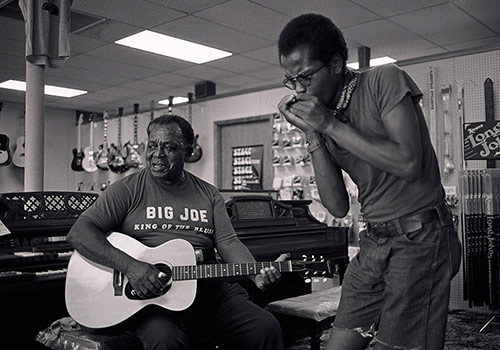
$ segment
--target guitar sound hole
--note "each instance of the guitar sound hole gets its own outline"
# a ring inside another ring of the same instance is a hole
[[[163,264],[156,264],[155,267],[166,275],[160,279],[164,282],[165,287],[164,287],[162,295],[166,294],[169,290],[171,286],[172,282],[172,272],[170,266]],[[125,287],[125,293],[126,297],[132,300],[144,300],[153,299],[159,296],[139,297],[135,292],[135,291],[130,284],[131,283],[127,283]]]

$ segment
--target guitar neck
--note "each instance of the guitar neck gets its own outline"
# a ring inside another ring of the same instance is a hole
[[[292,272],[292,261],[286,261],[278,262],[263,262],[241,263],[203,264],[205,265],[172,266],[172,279],[175,281],[201,279],[211,278],[230,277],[254,275],[259,274],[261,269],[273,266],[281,272]]]

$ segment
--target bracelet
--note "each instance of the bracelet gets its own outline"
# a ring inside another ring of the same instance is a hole
[[[321,141],[318,141],[311,144],[310,143],[306,141],[307,152],[312,153],[325,145],[325,143]]]

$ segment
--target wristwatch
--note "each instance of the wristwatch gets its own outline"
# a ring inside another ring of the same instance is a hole
[[[311,143],[310,144],[307,140],[305,143],[308,152],[311,153],[312,153],[325,145],[323,141],[318,141]]]

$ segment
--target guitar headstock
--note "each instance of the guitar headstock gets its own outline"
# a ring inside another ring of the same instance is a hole
[[[292,260],[291,263],[292,267],[292,271],[297,273],[301,275],[304,279],[306,283],[315,282],[326,282],[326,278],[333,278],[335,271],[335,267],[333,263],[329,260],[322,257],[323,256],[317,257],[313,255],[309,257],[303,254],[302,260]]]

